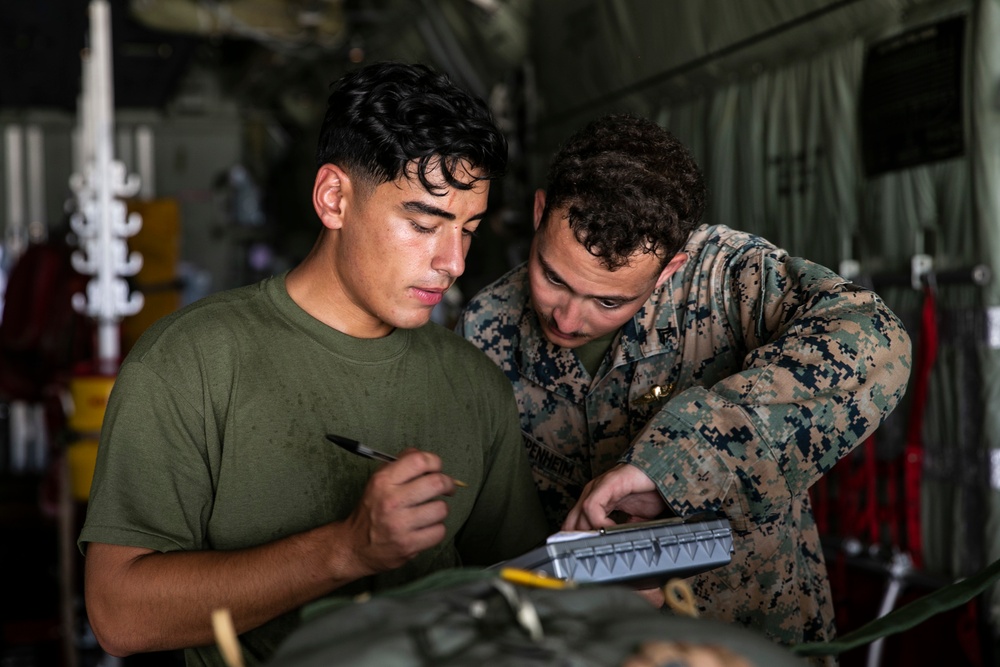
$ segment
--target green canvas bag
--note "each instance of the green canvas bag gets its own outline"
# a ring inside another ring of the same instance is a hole
[[[271,667],[327,667],[341,665],[359,667],[402,667],[462,665],[485,667],[556,665],[563,667],[590,667],[620,665],[644,643],[653,640],[675,641],[724,647],[753,664],[771,667],[800,667],[806,663],[782,647],[749,630],[713,621],[672,615],[657,610],[627,588],[604,585],[551,589],[519,584],[503,579],[494,571],[457,569],[440,572],[403,587],[360,601],[321,601],[304,610],[304,623],[290,635],[267,664]]]

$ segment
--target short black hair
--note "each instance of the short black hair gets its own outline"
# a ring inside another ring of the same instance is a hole
[[[427,173],[439,164],[445,185],[459,189],[470,189],[476,181],[497,179],[503,176],[507,163],[507,143],[486,103],[452,83],[448,77],[424,65],[383,62],[369,65],[345,75],[333,83],[317,147],[317,168],[330,163],[340,166],[362,185],[372,187],[409,175],[411,163],[421,184],[432,194],[442,190],[441,184],[429,181]],[[481,173],[471,181],[462,167],[464,162]]]
[[[612,114],[593,121],[566,141],[554,157],[547,176],[546,203],[541,225],[555,209],[567,206],[570,226],[578,240],[611,271],[624,266],[636,252],[662,253],[664,264],[682,248],[684,242],[700,221],[705,207],[706,189],[701,172],[690,153],[672,134],[652,121],[630,114]]]

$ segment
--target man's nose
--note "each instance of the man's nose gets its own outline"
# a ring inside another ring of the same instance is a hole
[[[554,308],[553,315],[560,330],[564,333],[573,333],[579,331],[582,327],[582,310],[581,305],[575,297],[567,296]]]
[[[435,270],[446,273],[452,278],[456,278],[464,272],[466,249],[464,230],[460,229],[452,230],[442,236],[437,246],[432,266]]]

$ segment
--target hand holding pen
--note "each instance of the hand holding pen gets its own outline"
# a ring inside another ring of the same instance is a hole
[[[408,449],[397,458],[389,455],[382,455],[393,459],[372,474],[357,505],[345,522],[350,535],[351,550],[360,562],[374,574],[401,566],[421,552],[440,543],[446,536],[445,520],[448,515],[448,506],[442,497],[453,494],[456,485],[454,480],[441,472],[441,459],[433,453]],[[380,460],[376,454],[360,454],[354,451],[359,455]]]

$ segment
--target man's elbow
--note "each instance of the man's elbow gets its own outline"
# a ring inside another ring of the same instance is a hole
[[[129,620],[118,605],[106,595],[92,592],[88,587],[85,593],[86,609],[89,625],[102,650],[111,656],[118,658],[123,658],[143,651],[143,647],[139,646],[136,634],[130,627]]]
[[[879,367],[881,380],[884,386],[884,391],[896,398],[893,408],[905,392],[909,382],[914,360],[912,340],[905,328],[900,324],[895,330],[891,330],[884,347],[884,359]]]
[[[883,418],[896,407],[908,387],[914,358],[911,337],[899,319],[881,300],[875,300],[876,311],[865,330],[870,334],[866,337],[867,343],[859,350],[869,361],[865,375],[866,381],[871,389],[873,398],[880,409]]]
[[[152,551],[146,549],[99,543],[92,543],[87,546],[84,573],[84,594],[87,616],[93,634],[104,651],[115,658],[161,649],[162,631],[158,623],[150,622],[148,597],[141,593],[147,586],[129,575],[131,566]]]
[[[132,655],[137,652],[133,651],[127,650],[117,644],[111,643],[95,631],[94,634],[97,639],[97,643],[106,654],[112,657],[121,659]]]

